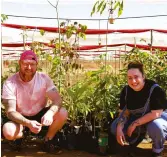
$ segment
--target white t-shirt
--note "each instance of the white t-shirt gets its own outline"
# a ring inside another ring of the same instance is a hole
[[[17,73],[10,77],[6,80],[3,86],[3,90],[2,97],[4,99],[12,99],[16,100],[16,110],[20,113],[25,116],[33,116],[40,112],[46,105],[47,103],[47,97],[46,93],[51,89],[55,87],[54,83],[53,82],[50,77],[45,74],[37,71],[33,78],[30,82],[26,82],[22,81],[19,75],[19,73]]]

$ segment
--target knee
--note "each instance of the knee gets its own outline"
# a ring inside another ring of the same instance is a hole
[[[161,116],[161,118],[165,120],[166,122],[167,120],[167,110],[163,112]]]
[[[17,135],[18,134],[20,129],[19,124],[16,124],[12,122],[8,122],[3,125],[3,129],[2,129],[4,137],[8,140],[15,140]]]
[[[151,122],[147,125],[147,130],[149,135],[152,136],[157,135],[155,136],[159,135],[161,135],[159,136],[163,135],[163,127],[160,121],[157,120],[159,119],[155,120]]]
[[[118,118],[116,119],[112,122],[112,123],[110,127],[110,130],[113,135],[116,135],[117,122]]]
[[[58,117],[57,118],[62,121],[66,121],[68,117],[68,113],[66,109],[63,107],[59,110]]]

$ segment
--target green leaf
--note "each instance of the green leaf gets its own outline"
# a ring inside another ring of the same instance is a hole
[[[119,7],[120,6],[120,2],[118,2],[120,1],[116,2],[113,8],[113,10],[116,10],[118,6]]]
[[[66,36],[68,40],[72,35],[72,31],[71,30],[67,30],[66,32]]]
[[[99,4],[97,8],[97,12],[99,12],[104,2],[104,0],[102,0],[100,4]]]
[[[99,4],[99,1],[97,1],[94,5],[92,10],[91,13],[91,17],[95,12],[97,4]]]
[[[119,8],[118,13],[118,17],[122,14],[123,10]]]
[[[83,38],[85,41],[86,39],[86,35],[84,33]]]
[[[60,24],[60,28],[61,27],[65,26],[65,22],[61,22]]]
[[[74,97],[74,93],[71,88],[68,88],[67,91],[68,95],[73,98]]]
[[[2,23],[9,18],[8,17],[8,16],[4,14],[1,14],[1,23]]]
[[[52,61],[52,56],[48,54],[47,55],[47,59],[48,61]]]
[[[123,0],[122,0],[121,7],[122,11],[124,6]]]
[[[86,25],[82,25],[81,27],[81,31],[84,32],[87,30],[87,26]]]
[[[45,33],[45,31],[44,30],[40,30],[40,34],[43,36]]]
[[[101,15],[106,7],[106,3],[104,4],[103,5],[101,9],[100,14]]]

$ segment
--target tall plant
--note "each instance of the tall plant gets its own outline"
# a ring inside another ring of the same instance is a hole
[[[76,74],[75,71],[77,71],[82,68],[81,67],[78,60],[79,56],[78,51],[77,52],[79,45],[79,38],[81,38],[86,39],[85,32],[88,26],[80,24],[76,22],[73,23],[73,24],[67,21],[68,22],[62,22],[60,25],[61,31],[60,35],[61,39],[61,41],[60,43],[58,38],[57,38],[51,41],[50,44],[54,45],[52,60],[51,59],[52,67],[50,73],[50,75],[55,82],[55,83],[61,81],[60,85],[65,84],[63,85],[70,86],[72,82],[71,77],[72,74]],[[61,50],[60,52],[60,48],[61,46]]]
[[[118,105],[119,101],[119,94],[121,89],[124,84],[124,79],[121,78],[123,77],[113,75],[112,68],[108,66],[107,69],[107,74],[106,72],[106,68],[103,64],[98,70],[93,71],[89,71],[84,74],[81,79],[72,86],[67,88],[67,90],[65,90],[64,96],[64,100],[65,104],[68,109],[70,117],[74,120],[77,120],[78,116],[82,116],[85,120],[89,113],[90,115],[91,113],[92,118],[99,122],[100,125],[102,125],[104,119],[108,117],[106,116],[110,113],[112,117],[113,115],[117,110]]]

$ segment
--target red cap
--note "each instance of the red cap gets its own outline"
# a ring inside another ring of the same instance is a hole
[[[23,52],[20,57],[20,60],[33,60],[37,62],[38,62],[38,60],[36,54],[31,50],[27,50]]]

